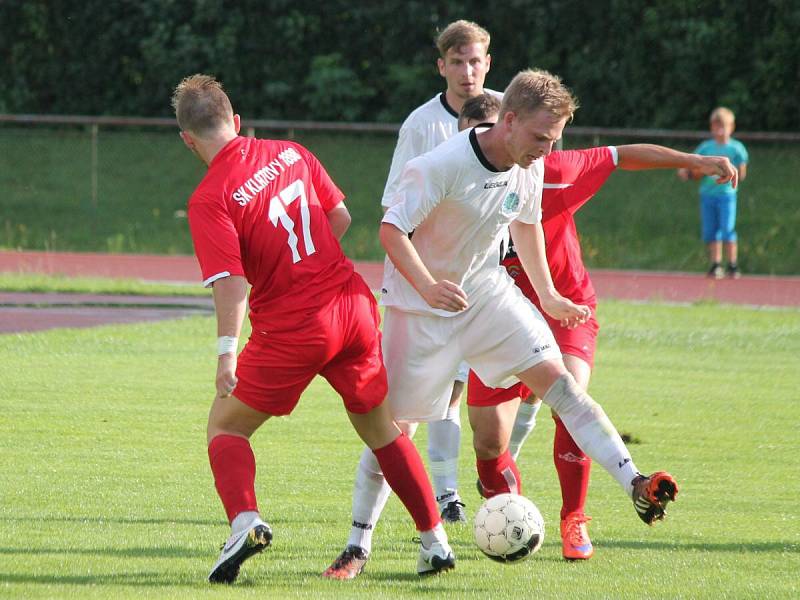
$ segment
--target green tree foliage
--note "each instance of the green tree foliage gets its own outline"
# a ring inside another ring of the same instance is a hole
[[[531,65],[560,74],[582,100],[575,124],[621,127],[705,128],[708,111],[717,104],[728,104],[737,114],[740,128],[751,130],[800,130],[800,112],[793,108],[800,93],[800,4],[791,0],[661,0],[653,4],[634,0],[507,0],[496,7],[474,0],[448,0],[365,3],[347,1],[231,0],[8,0],[0,4],[0,111],[19,113],[101,114],[168,116],[170,91],[181,77],[196,72],[211,72],[221,78],[241,113],[252,118],[397,121],[443,86],[435,68],[436,51],[433,42],[437,29],[460,17],[481,22],[492,34],[493,65],[487,84],[501,90],[516,71]]]

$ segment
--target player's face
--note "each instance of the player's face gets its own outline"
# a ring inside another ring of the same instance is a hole
[[[509,112],[504,115],[504,119],[508,132],[506,140],[506,148],[513,162],[524,168],[529,167],[534,161],[547,155],[552,151],[554,143],[560,139],[568,117],[559,117],[544,109],[539,109],[529,114],[523,113],[519,115]]]
[[[439,58],[437,62],[440,74],[447,82],[448,91],[452,92],[457,97],[465,100],[483,93],[483,89],[486,73],[490,70],[491,56],[487,54],[487,49],[485,45],[480,43],[473,43],[454,48],[450,48],[443,59]]]

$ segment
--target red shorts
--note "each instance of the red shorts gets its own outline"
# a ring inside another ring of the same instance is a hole
[[[599,326],[595,318],[595,306],[592,306],[592,315],[588,321],[573,329],[562,327],[559,323],[542,312],[552,331],[562,353],[577,356],[593,367],[593,363]],[[520,382],[509,388],[491,388],[486,386],[474,372],[470,370],[467,397],[467,404],[471,406],[495,406],[518,397],[527,398],[532,392]]]
[[[348,411],[363,414],[380,405],[387,395],[387,380],[381,350],[380,316],[375,298],[361,276],[355,273],[338,295],[326,306],[290,330],[272,331],[254,331],[238,358],[236,374],[238,381],[233,395],[242,402],[259,411],[275,416],[290,414],[299,400],[301,394],[317,374],[322,375],[341,396]]]

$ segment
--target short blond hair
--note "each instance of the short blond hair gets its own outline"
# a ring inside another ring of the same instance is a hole
[[[517,74],[505,90],[500,111],[500,120],[508,111],[517,114],[528,114],[539,109],[545,109],[560,118],[567,117],[570,121],[578,107],[578,102],[569,89],[564,85],[559,77],[543,70],[528,69]]]
[[[487,52],[490,44],[490,35],[484,28],[473,22],[465,20],[458,20],[448,25],[437,35],[436,44],[442,58],[445,58],[447,51],[453,48],[457,49],[465,45],[477,43],[483,44]]]
[[[714,122],[719,121],[726,123],[735,124],[735,116],[732,110],[731,110],[726,107],[721,106],[714,109],[711,113],[709,119],[710,122]]]
[[[233,111],[231,103],[221,84],[212,76],[201,74],[196,74],[184,78],[176,87],[172,96],[171,103],[181,130],[193,133],[200,137],[205,137],[221,128],[230,121],[233,115]]]

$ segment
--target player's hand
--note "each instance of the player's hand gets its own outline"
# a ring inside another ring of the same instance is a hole
[[[218,356],[218,362],[216,378],[216,391],[218,396],[224,398],[229,397],[235,388],[238,381],[235,375],[237,360],[236,354],[231,353]]]
[[[468,308],[467,296],[463,289],[455,283],[446,280],[442,280],[425,288],[420,292],[424,300],[433,308],[446,310],[452,312],[459,312]]]
[[[717,156],[702,156],[699,163],[693,170],[698,174],[714,177],[717,184],[724,184],[730,182],[733,188],[736,188],[738,183],[738,170],[735,168],[727,157]]]
[[[562,327],[572,329],[585,322],[591,317],[591,310],[589,306],[576,304],[564,297],[558,294],[554,294],[546,299],[540,299],[543,310],[551,317],[558,320]]]

